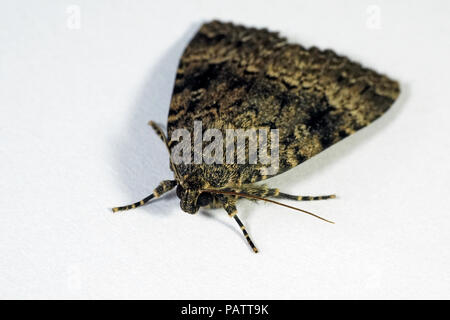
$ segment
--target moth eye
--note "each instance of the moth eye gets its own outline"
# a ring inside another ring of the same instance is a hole
[[[181,185],[178,185],[176,189],[176,193],[178,198],[181,199],[182,194],[184,191],[184,190]]]
[[[197,205],[200,206],[205,206],[211,203],[213,199],[211,194],[206,192],[204,192],[200,194],[197,199]]]

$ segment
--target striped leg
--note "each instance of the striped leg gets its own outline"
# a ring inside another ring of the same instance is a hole
[[[283,199],[295,200],[300,201],[323,200],[336,198],[336,195],[309,196],[302,196],[292,195],[280,192],[278,188],[269,188],[265,185],[243,185],[240,189],[241,192],[248,194],[264,198],[269,197]]]
[[[229,217],[234,218],[234,219],[237,223],[242,231],[248,243],[252,249],[255,253],[258,253],[258,250],[251,239],[245,227],[237,215],[236,201],[233,199],[225,197],[221,195],[220,194],[219,198],[223,204],[224,209],[225,209],[229,216]]]
[[[139,207],[143,205],[152,199],[160,197],[163,194],[169,191],[174,188],[177,184],[176,180],[165,180],[160,183],[158,187],[154,189],[153,193],[148,196],[140,201],[133,204],[120,207],[116,207],[112,209],[113,212],[129,210],[129,209],[133,209]]]
[[[181,177],[179,174],[177,169],[172,160],[170,148],[170,146],[173,141],[168,141],[163,131],[155,122],[151,121],[148,123],[153,129],[166,146],[169,153],[170,167],[170,168],[174,173],[176,177],[179,181],[182,181]]]
[[[156,133],[164,143],[166,145],[168,145],[168,142],[165,136],[163,131],[162,130],[155,122],[151,121],[150,120],[148,124],[153,128]]]
[[[255,253],[258,253],[258,250],[252,241],[245,227],[241,221],[235,213],[234,218],[235,220],[240,227],[242,231],[250,246]]]
[[[300,196],[292,195],[284,193],[278,192],[279,193],[275,196],[272,197],[278,198],[294,200],[300,201],[304,201],[321,200],[332,199],[336,198],[336,195],[332,194],[333,195],[312,196]]]

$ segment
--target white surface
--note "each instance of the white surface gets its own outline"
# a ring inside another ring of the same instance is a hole
[[[0,7],[0,298],[400,298],[450,298],[449,118],[450,5],[448,1],[295,1],[269,1],[164,1],[159,3],[147,1],[2,1]],[[221,210],[202,212],[194,216],[182,212],[173,194],[127,214],[112,214],[108,208],[142,199],[162,180],[171,177],[166,149],[146,123],[150,118],[165,125],[176,66],[183,49],[202,21],[218,18],[279,31],[292,41],[331,48],[400,81],[403,93],[392,109],[377,122],[287,173],[269,180],[270,185],[291,193],[310,194],[338,193],[338,200],[294,204],[336,221],[335,226],[270,204],[239,203],[239,212],[261,253],[253,255],[234,222]],[[74,29],[73,11],[66,9],[75,3],[81,11],[80,29]],[[380,9],[379,29],[373,16]]]

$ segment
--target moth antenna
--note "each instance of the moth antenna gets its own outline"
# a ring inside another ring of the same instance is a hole
[[[178,181],[180,181],[180,184],[184,183],[183,182],[179,173],[173,162],[167,138],[162,130],[155,122],[151,120],[148,123],[155,131],[164,143],[169,153],[169,160],[172,168]]]
[[[249,198],[253,199],[260,200],[272,203],[305,213],[319,219],[329,223],[334,224],[334,222],[326,219],[311,212],[295,207],[279,202],[269,199],[256,196],[248,194],[241,193],[230,191],[218,190],[210,189],[206,189],[203,191],[220,194],[224,194],[240,196],[245,198]]]

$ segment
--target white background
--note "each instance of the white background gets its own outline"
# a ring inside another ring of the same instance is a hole
[[[450,218],[449,83],[450,29],[448,1],[176,1],[1,1],[0,11],[0,298],[275,298],[450,298]],[[375,123],[287,173],[268,180],[269,184],[286,192],[309,195],[337,193],[338,200],[293,204],[336,221],[335,226],[272,204],[239,203],[238,210],[261,253],[254,255],[234,222],[221,210],[204,210],[193,216],[182,212],[173,193],[140,209],[114,215],[109,208],[142,199],[163,179],[172,178],[165,147],[146,124],[150,118],[165,125],[177,63],[184,47],[201,23],[216,18],[279,31],[291,41],[333,49],[400,81],[402,94],[391,110]]]

